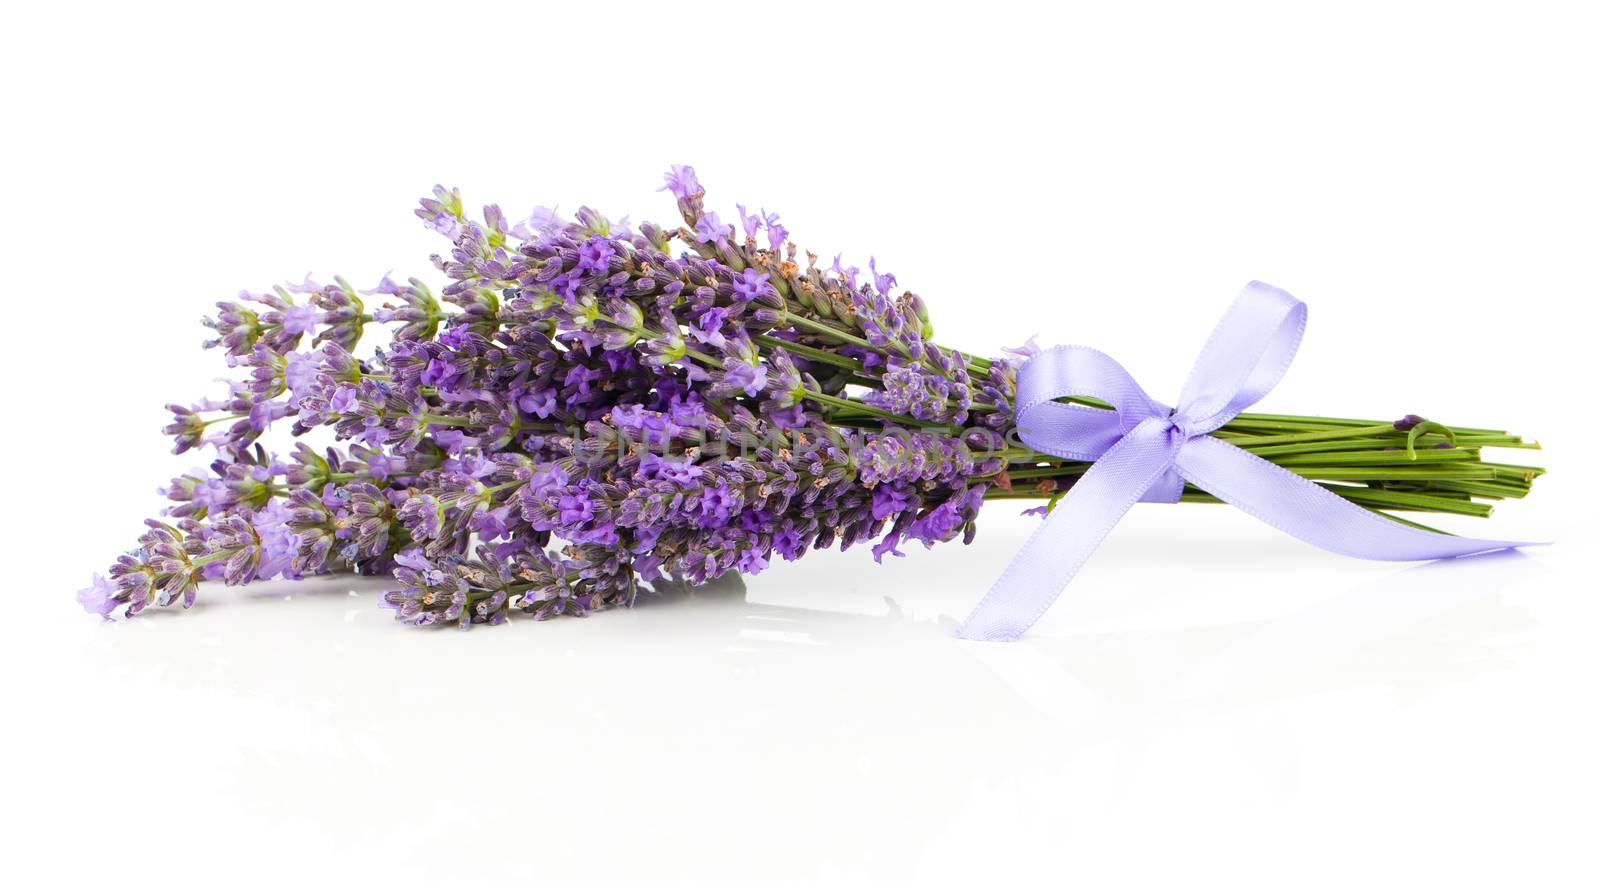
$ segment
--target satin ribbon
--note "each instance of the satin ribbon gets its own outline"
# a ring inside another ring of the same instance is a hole
[[[1283,376],[1296,353],[1306,322],[1306,305],[1278,288],[1252,281],[1218,323],[1195,364],[1175,408],[1151,399],[1119,363],[1097,350],[1076,346],[1055,347],[1033,356],[1018,369],[1015,417],[1021,439],[1031,450],[1066,459],[1095,462],[1060,501],[956,632],[960,637],[979,640],[1012,640],[1019,637],[1046,611],[1110,531],[1137,501],[1177,503],[1186,482],[1303,541],[1346,556],[1377,560],[1408,561],[1456,557],[1537,543],[1470,539],[1418,530],[1377,515],[1241,448],[1208,435],[1268,394]],[[1066,396],[1091,397],[1113,405],[1112,411],[1057,401]]]

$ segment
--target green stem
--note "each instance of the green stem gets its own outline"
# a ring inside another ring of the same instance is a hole
[[[843,329],[816,320],[810,319],[791,311],[784,314],[786,322],[811,331],[817,334],[829,336],[839,341],[859,346],[872,351],[883,351],[880,347],[875,346],[863,338],[854,335]]]
[[[1388,434],[1398,434],[1390,424],[1383,426],[1368,426],[1301,433],[1288,435],[1274,435],[1242,438],[1232,441],[1236,446],[1245,447],[1266,444],[1280,444],[1287,445],[1352,438],[1370,437]]]
[[[802,388],[801,393],[807,398],[838,407],[852,410],[878,418],[914,427],[944,432],[959,431],[959,428],[918,420],[858,401],[846,398],[842,398]]]
[[[859,362],[849,358],[791,340],[763,335],[755,338],[755,343],[764,348],[782,348],[800,355],[807,359],[836,366],[854,372],[861,372],[865,370],[864,366]]]
[[[448,425],[459,427],[471,427],[472,423],[469,417],[450,416],[430,413],[424,418],[428,423]]]

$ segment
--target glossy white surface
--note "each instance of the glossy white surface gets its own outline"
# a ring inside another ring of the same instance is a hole
[[[27,7],[2,55],[12,204],[0,217],[9,250],[4,550],[9,628],[1,644],[0,873],[14,878],[1189,878],[1593,878],[1600,874],[1595,672],[1600,670],[1593,363],[1600,197],[1593,27],[1579,6],[1346,5],[1314,14],[1277,6],[984,5],[908,16],[869,5],[560,7],[537,4],[356,12],[325,2],[299,8]],[[824,554],[690,596],[666,595],[594,618],[431,633],[395,625],[360,578],[207,590],[195,611],[106,624],[80,613],[70,596],[135,537],[165,478],[203,463],[166,456],[161,404],[198,398],[222,369],[195,322],[213,300],[312,270],[370,285],[386,270],[424,276],[438,241],[409,215],[411,199],[438,180],[520,215],[541,202],[660,219],[672,204],[653,190],[666,163],[694,162],[724,218],[736,201],[780,211],[803,247],[878,260],[930,303],[940,338],[986,353],[1027,338],[1092,344],[1120,358],[1157,397],[1173,397],[1208,327],[1241,284],[1258,276],[1311,303],[1307,340],[1269,409],[1508,426],[1546,443],[1507,457],[1552,468],[1533,495],[1484,521],[1433,521],[1473,535],[1554,538],[1555,546],[1495,558],[1415,566],[1350,561],[1308,548],[1226,508],[1139,506],[1026,641],[975,645],[948,635],[1035,524],[1004,503],[984,512],[978,540],[874,566],[865,550]]]
[[[878,569],[860,554],[818,557],[690,596],[670,594],[594,618],[458,632],[419,632],[393,624],[362,579],[327,579],[210,597],[197,612],[115,624],[62,620],[22,689],[37,710],[16,737],[30,838],[109,870],[133,858],[193,878],[225,866],[248,877],[385,868],[388,877],[494,877],[586,871],[614,877],[945,877],[957,869],[1037,868],[1042,860],[1120,878],[1219,863],[1260,878],[1292,865],[1317,878],[1359,875],[1382,853],[1387,876],[1566,876],[1593,826],[1593,746],[1594,594],[1564,571],[1576,548],[1413,567],[1330,559],[1221,510],[1139,510],[1031,638],[1010,646],[952,640],[951,623],[1023,535],[1021,522],[991,514],[977,546],[937,549]],[[172,846],[79,850],[116,816]]]

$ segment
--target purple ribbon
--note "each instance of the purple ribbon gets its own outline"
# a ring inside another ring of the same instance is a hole
[[[1238,447],[1207,435],[1265,396],[1281,379],[1295,355],[1306,324],[1306,305],[1278,288],[1252,281],[1218,323],[1197,360],[1175,408],[1153,401],[1115,360],[1097,350],[1076,346],[1055,347],[1032,357],[1018,370],[1016,408],[1019,435],[1029,448],[1059,458],[1095,462],[1063,498],[956,632],[965,639],[1014,641],[1046,611],[1110,531],[1137,501],[1177,503],[1185,481],[1300,540],[1347,556],[1379,560],[1408,561],[1454,557],[1524,546],[1536,543],[1470,539],[1419,530],[1379,516]],[[1113,405],[1112,411],[1057,401],[1068,396],[1091,397]]]

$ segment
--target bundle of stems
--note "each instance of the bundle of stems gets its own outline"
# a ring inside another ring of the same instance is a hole
[[[1446,425],[1412,414],[1393,421],[1244,412],[1210,435],[1235,445],[1307,479],[1357,505],[1420,529],[1442,531],[1403,517],[1396,512],[1446,513],[1488,518],[1496,500],[1524,498],[1545,468],[1484,460],[1485,448],[1538,450],[1539,444],[1503,430]],[[1008,462],[998,478],[971,478],[990,485],[984,499],[1045,500],[1050,509],[1094,463],[1052,458],[1028,448],[1013,435],[1000,454]],[[885,420],[920,430],[938,429],[937,425],[873,408],[864,411],[859,401],[843,395],[825,401],[837,422]],[[836,345],[858,345],[865,342],[828,322],[805,321],[804,331]],[[851,371],[860,388],[870,390],[881,385],[864,365],[835,357],[832,362]],[[1214,503],[1221,501],[1198,487],[1186,484],[1180,501]],[[1006,361],[962,354],[967,363],[990,370]],[[790,340],[774,339],[770,343],[816,357],[822,350],[794,345]],[[1106,403],[1090,398],[1070,397],[1063,402],[1109,409]],[[981,397],[981,387],[974,385],[973,397]]]
[[[1494,500],[1526,497],[1535,479],[1545,473],[1544,468],[1487,461],[1482,456],[1485,448],[1540,449],[1538,444],[1500,430],[1438,425],[1411,417],[1394,422],[1245,412],[1212,435],[1242,448],[1296,474],[1360,506],[1423,529],[1439,531],[1399,516],[1394,512],[1430,512],[1486,517],[1492,513]],[[986,498],[1059,498],[1087,468],[1089,463],[1043,460],[1008,467],[1005,474],[1009,488],[990,490]],[[1196,487],[1185,486],[1182,502],[1219,502],[1216,498]],[[1419,445],[1419,435],[1431,443]]]

